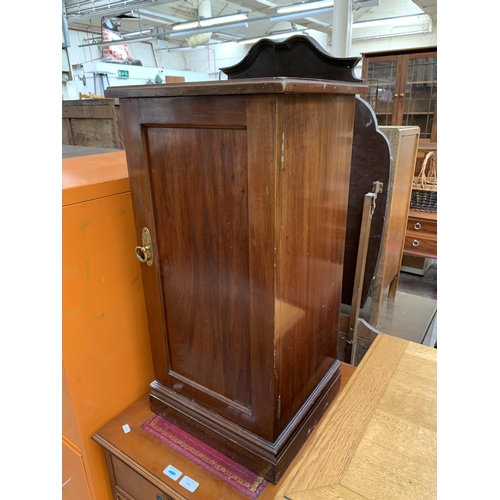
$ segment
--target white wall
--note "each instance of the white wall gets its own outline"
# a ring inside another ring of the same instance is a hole
[[[387,33],[381,31],[378,35],[375,31],[372,35],[373,38],[369,40],[353,40],[351,48],[351,56],[360,56],[364,53],[371,52],[412,48],[437,46],[437,29],[436,25],[432,25],[432,32],[412,35],[386,37]]]
[[[78,99],[80,92],[86,93],[91,92],[102,93],[100,86],[96,86],[97,91],[95,92],[92,72],[97,67],[103,71],[107,70],[116,74],[118,67],[129,70],[130,78],[124,79],[109,75],[110,86],[145,84],[150,77],[153,82],[158,73],[164,80],[166,76],[184,76],[185,81],[223,80],[227,78],[219,69],[232,66],[243,60],[251,46],[232,43],[219,43],[193,49],[168,51],[159,47],[157,40],[127,44],[134,58],[141,60],[143,66],[134,66],[109,64],[103,69],[102,62],[102,49],[98,47],[78,47],[87,43],[91,37],[87,32],[70,30],[70,45],[68,52],[74,80],[62,85],[62,92],[66,99]],[[437,29],[434,24],[431,33],[406,36],[386,37],[387,33],[381,28],[365,32],[364,36],[370,36],[371,40],[352,40],[350,55],[360,57],[362,53],[387,50],[433,46],[437,46]],[[327,52],[331,53],[330,37],[324,33],[314,31],[310,33]],[[361,63],[355,70],[356,75],[361,76]],[[357,31],[354,36],[360,36]]]
[[[103,62],[102,55],[102,47],[78,47],[89,43],[91,36],[87,31],[69,30],[70,46],[67,50],[74,80],[62,85],[62,93],[66,99],[79,99],[79,93],[102,93],[99,84],[95,87],[92,73],[97,67],[99,71],[109,71],[116,74],[118,69],[125,69],[129,71],[130,77],[126,79],[121,79],[112,75],[108,75],[110,86],[144,84],[150,77],[153,81],[161,69],[160,75],[164,81],[165,76],[184,76],[187,81],[207,80],[206,75],[186,73],[185,69],[186,65],[183,56],[179,54],[168,54],[168,58],[164,55],[166,51],[156,50],[157,40],[128,44],[129,49],[133,57],[141,61],[144,66],[121,65]]]

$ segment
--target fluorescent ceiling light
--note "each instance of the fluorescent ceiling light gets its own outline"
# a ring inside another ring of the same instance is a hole
[[[153,40],[156,37],[150,36],[145,37],[137,37],[129,39],[124,39],[109,41],[102,41],[88,44],[78,45],[78,47],[95,47],[117,45],[127,45],[136,42],[141,42]]]
[[[152,21],[167,23],[169,24],[182,22],[186,21],[182,18],[166,14],[162,14],[148,10],[144,9],[139,9],[131,12],[132,14],[144,19],[148,19]]]
[[[413,24],[427,20],[427,16],[414,15],[410,16],[401,16],[397,17],[380,19],[369,21],[362,21],[353,23],[352,28],[364,28],[380,26],[385,26],[389,25],[393,26]]]
[[[141,11],[133,11],[134,15],[132,17],[137,20],[140,21],[147,21],[166,24],[172,24],[173,21],[168,19],[150,15],[148,14],[143,14],[139,12]]]
[[[130,37],[140,35],[151,33],[153,29],[151,28],[147,28],[149,29],[144,29],[141,31],[135,31],[123,33],[120,33],[121,36],[125,38],[128,37]]]
[[[271,7],[278,7],[278,5],[277,4],[272,2],[268,0],[258,0],[256,1],[264,5]]]
[[[279,33],[261,36],[259,37],[252,38],[240,40],[236,43],[241,44],[252,44],[263,39],[271,39],[271,40],[287,38],[291,36],[292,35],[301,35],[305,34],[301,31],[289,31],[287,32]]]
[[[239,13],[225,16],[209,18],[203,18],[196,21],[181,23],[172,26],[172,29],[176,31],[202,27],[212,26],[222,24],[239,21],[243,21],[248,19],[248,13]]]
[[[333,7],[325,7],[327,8],[318,9],[310,11],[299,12],[295,12],[276,16],[270,18],[270,22],[274,22],[287,21],[297,19],[302,19],[316,15],[319,15],[331,12]]]
[[[100,15],[105,16],[113,16],[121,13],[128,12],[133,9],[149,6],[157,6],[173,2],[177,0],[125,0],[110,2],[110,0],[74,0],[65,2],[67,20],[72,21],[78,19],[84,19]]]
[[[335,1],[331,0],[321,0],[319,1],[302,3],[290,5],[278,8],[277,11],[279,13],[283,13],[300,12],[317,9],[329,7],[333,7]]]
[[[244,22],[240,23],[235,23],[218,27],[208,27],[191,30],[187,30],[176,32],[169,33],[168,36],[173,39],[178,38],[183,38],[189,36],[220,30],[218,29],[235,28],[244,27],[248,27],[248,23]]]

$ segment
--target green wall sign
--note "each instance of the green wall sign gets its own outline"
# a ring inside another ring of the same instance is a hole
[[[128,78],[129,76],[129,71],[127,70],[118,70],[118,77],[124,78]]]

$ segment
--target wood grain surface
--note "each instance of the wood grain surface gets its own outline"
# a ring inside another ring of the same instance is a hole
[[[236,490],[158,439],[141,428],[142,424],[155,414],[150,410],[149,397],[144,397],[104,427],[94,436],[94,440],[106,450],[111,484],[116,493],[122,493],[123,498],[128,498],[122,491],[127,491],[137,493],[140,488],[144,493],[136,495],[135,500],[151,499],[147,494],[152,492],[165,493],[174,499],[209,500],[248,500],[247,496]],[[192,494],[164,475],[163,471],[169,463],[200,483],[200,487]],[[341,363],[342,378],[341,391],[346,387],[356,368],[345,363]],[[260,496],[258,500],[272,500],[280,485],[268,484]],[[129,425],[131,432],[125,433],[123,429],[123,425]],[[315,434],[314,429],[309,438]],[[345,500],[352,500],[348,496]]]
[[[333,403],[277,485],[268,484],[258,500],[432,500],[437,497],[437,424],[437,350],[387,335],[379,335],[357,368],[341,363],[343,380],[348,380]],[[142,430],[139,425],[152,415],[146,400],[142,400],[101,430],[95,437],[96,441],[159,489],[178,499],[206,500],[247,498]],[[189,494],[161,472],[170,462],[187,475],[198,480],[201,486],[195,493]],[[130,424],[132,432],[125,434],[120,426]]]
[[[151,232],[154,265],[142,267],[155,373],[151,394],[152,409],[274,483],[315,426],[340,387],[337,339],[350,163],[354,120],[354,87],[341,82],[272,78],[162,86],[161,90],[145,86],[120,89],[120,122],[126,151],[138,243],[145,226]]]
[[[436,499],[437,477],[436,439],[437,403],[437,350],[387,335],[379,335],[358,367],[347,388],[343,391],[321,423],[304,456],[288,473],[276,498],[302,499],[304,491],[311,495],[318,490],[323,494],[333,486],[341,485],[351,492],[369,500],[393,500]],[[336,498],[326,496],[316,498]]]

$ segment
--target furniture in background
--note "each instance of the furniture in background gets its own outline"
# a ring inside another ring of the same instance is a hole
[[[66,100],[62,101],[62,145],[69,145],[107,148],[116,149],[123,149],[117,123],[117,116],[119,112],[118,101],[114,99],[100,98],[88,98],[90,99],[70,100]]]
[[[379,129],[374,112],[367,102],[357,97],[356,100],[353,135],[353,147],[350,172],[348,206],[343,264],[342,288],[341,303],[351,306],[354,295],[359,299],[359,307],[363,307],[371,291],[378,260],[380,255],[390,191],[391,163],[391,150],[389,141],[386,135]],[[375,203],[369,215],[369,225],[367,236],[366,258],[363,262],[364,268],[362,274],[358,275],[360,282],[356,282],[355,276],[359,269],[358,255],[364,211],[364,201],[366,194],[376,192],[376,196],[371,200]]]
[[[431,47],[427,48],[403,49],[366,53],[362,53],[362,77],[368,85],[368,91],[361,94],[364,99],[371,105],[375,112],[379,126],[418,126],[420,130],[420,143],[437,143],[437,47]]]
[[[419,127],[392,126],[378,127],[373,111],[366,102],[358,98],[356,104],[347,222],[342,291],[342,305],[353,306],[351,297],[360,295],[359,306],[363,308],[368,297],[372,298],[369,323],[377,328],[383,294],[390,285],[389,296],[394,298],[396,293],[404,245],[412,183],[419,138]],[[373,188],[376,184],[380,185],[373,202],[370,218],[369,238],[365,265],[361,283],[355,283],[355,274],[359,266],[357,258],[365,193],[373,192]]]
[[[437,259],[437,212],[430,212],[411,210],[409,211],[404,250],[405,255],[431,259]]]
[[[398,282],[404,247],[408,213],[419,137],[419,128],[398,126],[377,127],[373,111],[364,100],[358,99],[355,120],[353,157],[346,238],[346,253],[344,257],[343,296],[341,311],[339,350],[342,359],[352,363],[356,357],[356,350],[358,318],[362,318],[375,329],[380,325],[384,301],[396,298]],[[366,202],[362,189],[368,190],[371,184],[378,180],[382,182],[383,197],[378,193],[372,202],[373,206],[363,206]],[[376,237],[376,244],[366,239],[367,247],[364,251],[364,256],[360,255],[363,231],[368,231],[367,238]],[[373,337],[360,338],[365,351]],[[418,322],[416,328],[424,328],[424,335],[429,326]],[[387,332],[398,336],[398,331],[389,326]],[[364,269],[369,257],[372,263],[372,269]],[[423,337],[419,333],[411,340],[418,341]],[[347,303],[348,292],[352,294],[352,300]],[[350,218],[355,219],[356,224],[349,222]],[[362,213],[364,218],[364,228],[361,222]],[[363,115],[367,115],[364,120],[359,119]],[[406,314],[406,308],[401,312]],[[373,124],[368,128],[367,123]]]
[[[388,335],[379,335],[355,371],[351,365],[341,364],[343,388],[311,433],[301,451],[277,485],[268,483],[259,495],[259,500],[271,500],[325,498],[406,500],[413,498],[436,499],[437,478],[436,433],[437,429],[436,350]],[[141,500],[166,500],[173,499],[210,500],[227,499],[242,500],[255,497],[241,492],[229,485],[208,467],[188,458],[182,447],[174,448],[146,431],[143,425],[156,415],[150,410],[148,398],[143,398],[97,432],[94,438],[105,451],[115,498]],[[186,488],[185,476],[199,485],[192,493]],[[180,473],[173,477],[168,474],[168,465],[175,467]],[[130,427],[130,432],[124,432],[124,425]]]
[[[103,452],[91,438],[97,430],[147,393],[153,374],[140,265],[130,251],[130,245],[135,245],[135,232],[127,169],[124,151],[86,155],[83,147],[63,146],[62,175],[62,432],[62,468],[63,482],[62,499],[67,500],[112,500]],[[68,157],[71,153],[84,156]]]
[[[395,298],[397,290],[402,259],[404,250],[411,192],[418,147],[420,128],[413,126],[383,126],[379,129],[387,136],[391,149],[391,169],[389,182],[387,186],[388,195],[384,229],[382,238],[381,249],[372,286],[369,322],[376,329],[379,325],[381,308],[384,294],[389,286],[388,297]]]
[[[366,53],[362,54],[362,76],[368,86],[368,92],[361,94],[374,109],[379,125],[406,126],[418,126],[421,130],[414,175],[420,174],[421,165],[428,151],[437,151],[437,47],[423,47],[425,48],[405,49]],[[414,257],[403,266],[405,270],[411,271],[413,265],[418,274],[422,274],[422,269],[428,268],[430,264],[420,257]],[[404,256],[415,256],[414,252],[405,244]],[[433,259],[438,257],[435,251]]]
[[[436,211],[431,211],[419,210],[420,207],[410,205],[407,229],[407,234],[404,252],[405,256],[420,260],[437,259],[437,207],[433,206]],[[437,171],[437,144],[421,144],[418,152],[415,170],[415,177],[420,176],[422,168],[426,168],[426,174],[429,175],[429,170],[428,165],[425,165],[425,158],[429,155],[434,155],[427,159],[433,163]]]
[[[117,87],[106,89],[106,97],[120,98],[120,127],[126,149],[137,233],[136,254],[141,261],[155,372],[150,394],[152,410],[270,481],[276,482],[302,446],[309,432],[323,414],[340,387],[340,364],[337,358],[337,336],[339,320],[342,264],[355,100],[363,85],[353,75],[355,59],[342,66],[347,80],[335,81],[301,78],[251,78],[177,85]],[[293,47],[309,49],[307,41],[299,40]],[[257,43],[250,49],[258,54],[262,46]]]
[[[105,95],[101,94],[97,95],[98,94],[92,94],[94,93],[90,92],[87,94],[80,92],[79,94],[79,98],[80,100],[85,99],[103,99]]]
[[[185,77],[181,76],[167,76],[169,75],[165,76],[165,82],[166,84],[171,83],[180,83],[185,82]]]

